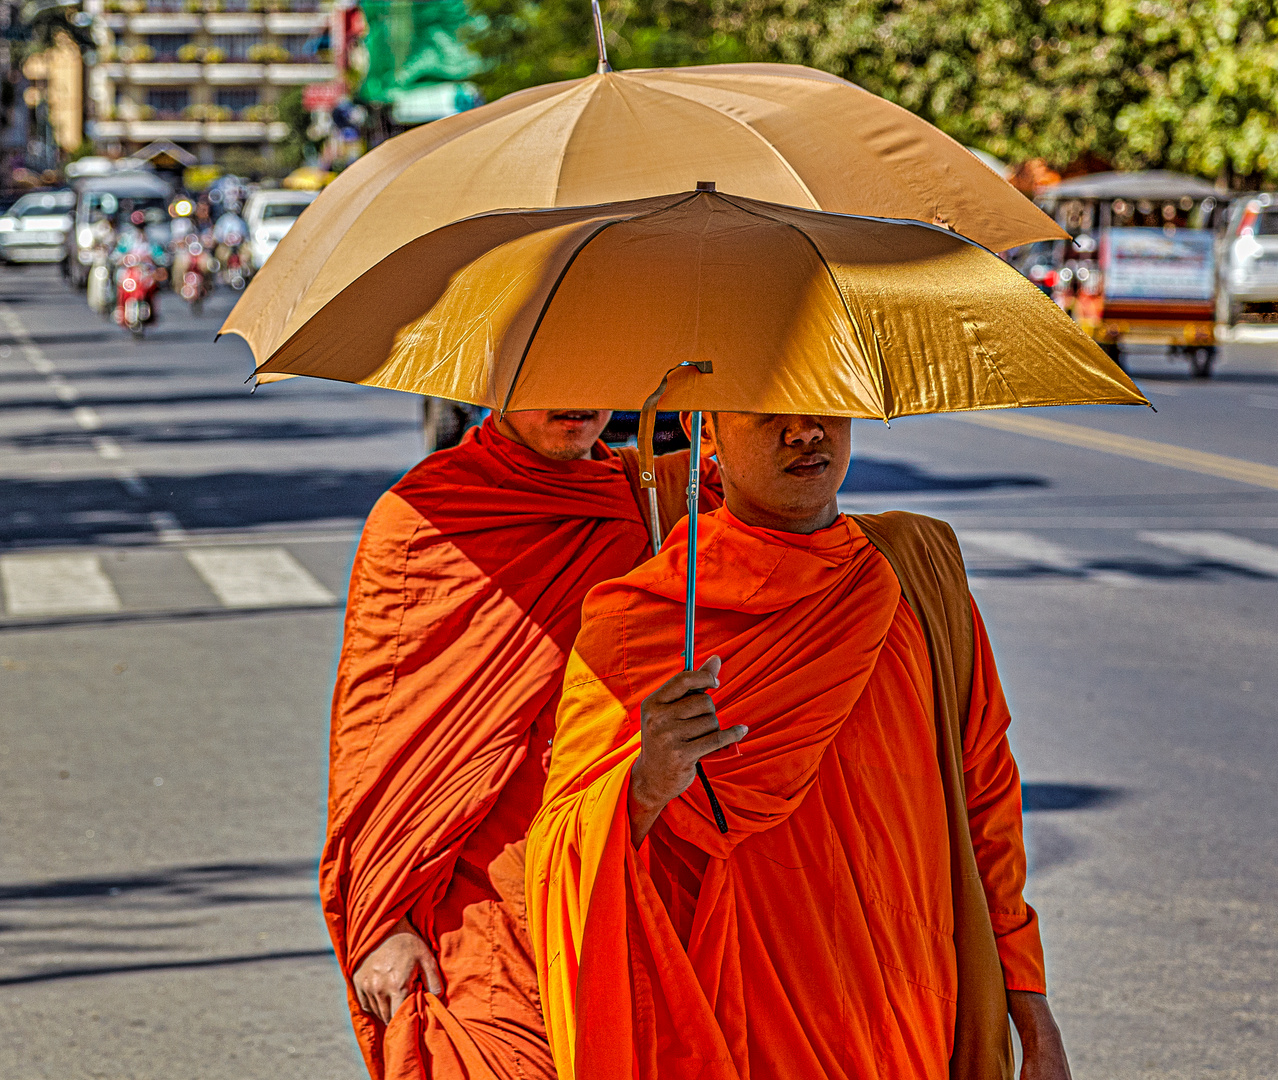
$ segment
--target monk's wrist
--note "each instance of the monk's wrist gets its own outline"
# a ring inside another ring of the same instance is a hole
[[[640,845],[666,804],[664,800],[652,797],[647,791],[643,782],[640,760],[636,760],[632,768],[627,793],[627,808],[631,828],[632,842],[636,848]]]

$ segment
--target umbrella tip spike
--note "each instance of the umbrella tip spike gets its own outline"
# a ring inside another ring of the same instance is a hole
[[[598,60],[597,73],[607,73],[613,70],[608,61],[605,38],[599,0],[592,0],[591,6],[598,52]]]

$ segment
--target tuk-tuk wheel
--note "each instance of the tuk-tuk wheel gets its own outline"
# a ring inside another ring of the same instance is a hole
[[[1207,346],[1194,349],[1190,355],[1190,360],[1192,373],[1195,378],[1210,378],[1216,358],[1216,346]]]

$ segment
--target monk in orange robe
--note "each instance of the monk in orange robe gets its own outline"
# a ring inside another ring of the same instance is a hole
[[[951,843],[928,644],[891,564],[835,500],[850,459],[850,421],[840,418],[719,413],[710,418],[706,451],[716,454],[727,505],[700,520],[695,670],[681,674],[687,534],[685,521],[656,557],[621,579],[592,589],[565,677],[545,800],[527,840],[528,912],[548,1033],[560,1080],[869,1080],[992,1080],[1012,1074],[1008,1011],[1024,1044],[1023,1080],[1069,1080],[1068,1064],[1047,1000],[1036,915],[1021,897],[1026,874],[1018,771],[1007,744],[1008,711],[980,616],[960,581],[959,609],[972,620],[971,692],[954,774],[990,949],[1001,1050],[984,1062],[956,1050],[956,1020],[972,989],[960,978]],[[727,817],[722,835],[694,769],[700,760]]]
[[[323,908],[348,991],[353,1023],[371,1076],[386,1079],[553,1077],[524,917],[523,839],[542,796],[564,664],[579,626],[581,603],[589,587],[626,572],[651,554],[648,528],[637,497],[638,463],[633,450],[617,455],[598,440],[609,412],[516,412],[472,430],[460,446],[430,455],[381,498],[368,519],[353,568],[344,640],[333,703],[328,836],[319,867]],[[687,453],[657,458],[657,482],[669,526],[677,517],[688,468]],[[704,508],[718,506],[713,475]]]

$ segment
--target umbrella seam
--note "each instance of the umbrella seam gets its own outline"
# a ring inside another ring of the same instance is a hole
[[[772,154],[780,163],[812,204],[812,209],[820,210],[822,207],[807,185],[780,151],[760,132],[748,123],[707,103],[643,82],[644,87],[658,94],[672,97],[710,111],[716,115],[724,118],[744,129],[765,145]]]
[[[788,227],[799,234],[818,257],[839,297],[850,326],[856,331],[856,324],[849,307],[847,298],[823,253],[811,238],[798,226],[786,221],[771,217],[741,204],[726,195],[720,195],[726,201],[747,213],[765,220]],[[892,396],[886,369],[882,362],[881,351],[876,349],[879,359],[881,419],[888,421],[888,398]],[[948,234],[949,230],[936,229]]]
[[[561,284],[577,258],[585,248],[590,243],[609,227],[624,222],[634,222],[655,214],[673,209],[697,197],[698,192],[693,192],[674,202],[631,217],[617,217],[603,223],[589,234],[576,248],[568,258],[549,291],[523,349],[519,362],[512,377],[499,413],[504,417],[528,356],[536,337]]]

